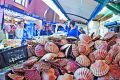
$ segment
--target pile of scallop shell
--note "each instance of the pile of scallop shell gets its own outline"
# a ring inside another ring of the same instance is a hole
[[[30,49],[34,48],[34,54],[26,61],[22,64],[13,68],[13,73],[9,73],[8,75],[11,79],[16,80],[119,80],[120,78],[120,39],[117,38],[115,33],[113,32],[108,32],[102,39],[99,35],[91,36],[85,34],[81,34],[78,39],[71,37],[58,38],[54,37],[50,38],[49,39],[45,41],[43,40],[34,47],[30,48]],[[29,46],[32,46],[29,41]]]

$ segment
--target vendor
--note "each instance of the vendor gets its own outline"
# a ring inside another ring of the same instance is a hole
[[[79,29],[80,34],[86,34],[82,27]]]
[[[39,34],[43,35],[47,35],[48,36],[53,34],[53,32],[49,29],[49,25],[47,24],[46,24],[44,29],[40,31],[42,32]]]
[[[24,26],[24,22],[18,22],[18,25],[15,31],[16,38],[18,39],[22,39],[23,35]]]
[[[79,32],[76,26],[75,27],[75,22],[73,21],[70,22],[70,27],[68,31],[67,36],[78,37],[79,36]]]

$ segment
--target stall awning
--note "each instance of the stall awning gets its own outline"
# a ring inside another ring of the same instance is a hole
[[[84,23],[88,23],[94,16],[95,18],[95,15],[104,7],[100,5],[100,4],[93,0],[53,0],[53,1],[60,9],[64,14],[65,16],[71,20],[73,20],[78,21]]]

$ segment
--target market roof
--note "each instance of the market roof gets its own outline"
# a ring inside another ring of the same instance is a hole
[[[53,1],[57,6],[64,14],[68,19],[78,21],[82,23],[88,23],[92,18],[96,16],[96,14],[104,7],[97,2],[93,0],[53,0]]]

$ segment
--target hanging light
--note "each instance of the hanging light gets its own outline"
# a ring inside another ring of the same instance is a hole
[[[53,12],[54,11],[59,15],[60,19],[67,20],[67,19],[63,13],[61,11],[55,4],[52,0],[41,0],[48,5],[52,10],[53,8]]]

